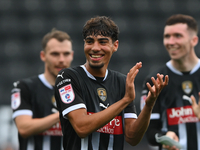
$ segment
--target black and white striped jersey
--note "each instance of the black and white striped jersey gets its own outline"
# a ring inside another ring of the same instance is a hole
[[[61,71],[57,77],[55,87],[55,96],[58,108],[60,112],[60,117],[63,134],[63,145],[65,150],[122,150],[124,143],[124,118],[137,118],[135,107],[133,103],[132,103],[122,112],[107,124],[103,127],[94,132],[87,137],[81,139],[76,133],[66,116],[68,113],[77,109],[83,108],[87,109],[88,115],[101,111],[105,109],[113,104],[119,100],[122,99],[125,93],[125,88],[126,76],[120,73],[111,70],[107,70],[106,74],[104,78],[99,78],[95,77],[88,72],[84,66],[79,66],[72,68],[68,68]]]
[[[14,88],[12,89],[11,102],[11,106],[13,110],[13,118],[14,120],[17,116],[24,115],[29,115],[33,117],[34,118],[42,118],[52,114],[56,107],[55,106],[54,90],[52,86],[48,83],[44,76],[44,74],[40,74],[40,75],[32,77],[15,82],[14,83]],[[21,137],[19,133],[18,135],[19,141],[19,149],[22,150],[62,150],[62,132],[60,123],[58,123],[48,130],[42,133],[26,138]]]
[[[146,87],[146,82],[150,82],[152,84],[150,77],[152,76],[156,77],[156,73],[160,73],[165,75],[169,75],[169,82],[167,86],[163,90],[159,96],[152,111],[150,123],[149,127],[146,133],[149,143],[153,145],[159,145],[160,149],[162,149],[160,145],[156,142],[155,137],[156,133],[164,134],[168,131],[174,131],[178,135],[180,144],[181,144],[184,150],[200,150],[200,123],[198,119],[195,115],[192,109],[190,96],[193,94],[198,101],[198,93],[200,90],[200,62],[189,72],[184,73],[177,70],[173,67],[169,60],[166,65],[147,77],[144,83],[141,98],[141,109],[143,108],[147,96],[148,90],[147,85]]]

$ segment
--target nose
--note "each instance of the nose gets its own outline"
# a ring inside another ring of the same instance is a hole
[[[64,62],[65,58],[64,54],[60,54],[59,56],[59,60],[60,62]]]
[[[92,49],[93,51],[97,51],[101,50],[100,45],[96,40],[93,44]]]
[[[166,40],[166,44],[172,45],[175,44],[175,38],[172,36],[171,36]]]

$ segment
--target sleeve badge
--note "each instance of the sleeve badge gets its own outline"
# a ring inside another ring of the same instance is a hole
[[[59,89],[59,91],[60,97],[63,103],[69,104],[70,103],[74,100],[75,96],[73,89],[71,85],[72,84],[69,84]]]
[[[19,107],[21,103],[20,96],[20,92],[16,92],[12,94],[11,97],[11,106],[13,110],[14,108],[14,110],[18,108]]]

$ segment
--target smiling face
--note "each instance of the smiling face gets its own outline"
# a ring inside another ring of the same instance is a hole
[[[107,69],[107,67],[111,58],[112,54],[116,51],[117,51],[118,45],[118,40],[117,40],[114,42],[111,41],[113,40],[109,37],[104,36],[100,35],[95,36],[93,35],[89,35],[91,36],[87,36],[84,41],[84,50],[87,61],[86,63],[86,67],[88,70],[93,69],[99,69],[103,68]]]
[[[44,51],[41,51],[40,56],[41,56],[41,60],[44,61],[45,65],[45,75],[49,77],[47,78],[51,78],[55,79],[60,70],[70,67],[71,63],[73,59],[72,42],[68,40],[63,40],[65,41],[59,42],[57,39],[53,38],[49,40],[46,47]]]
[[[193,31],[189,30],[187,24],[181,23],[176,23],[178,24],[170,25],[165,26],[164,32],[164,36],[163,41],[164,45],[170,56],[172,60],[183,60],[191,54],[192,54],[192,51],[194,51],[194,46],[196,45],[194,42],[195,34]]]

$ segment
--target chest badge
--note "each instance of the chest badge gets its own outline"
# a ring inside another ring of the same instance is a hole
[[[191,81],[185,81],[183,82],[182,83],[182,87],[183,91],[187,94],[190,94],[193,88],[193,85]]]
[[[97,91],[99,98],[103,101],[105,101],[107,98],[107,94],[105,89],[103,88],[98,88]]]

